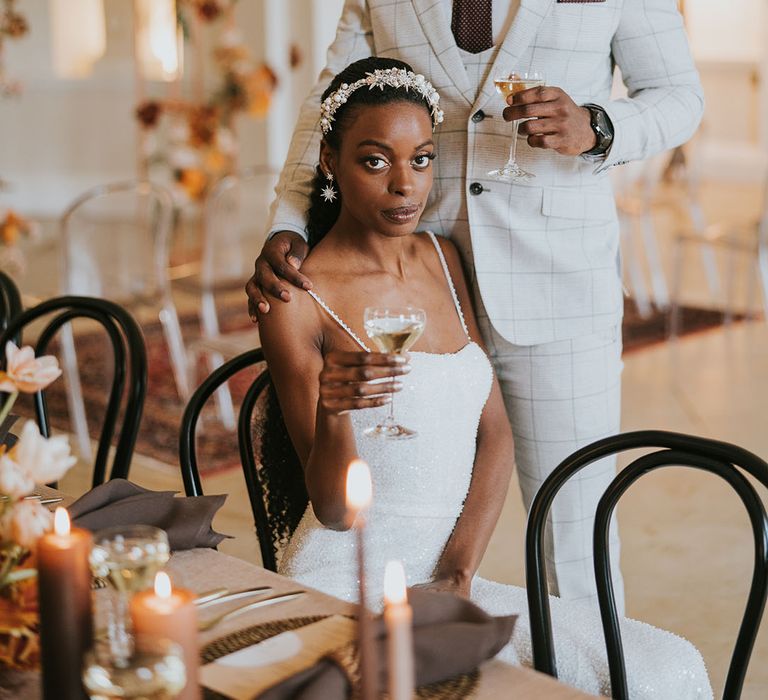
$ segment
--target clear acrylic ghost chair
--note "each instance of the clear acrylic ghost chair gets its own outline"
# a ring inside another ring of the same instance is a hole
[[[216,370],[225,360],[260,345],[256,327],[227,333],[222,331],[220,308],[216,298],[228,292],[242,293],[245,283],[253,272],[253,264],[266,239],[266,224],[279,173],[267,167],[258,166],[222,178],[213,189],[205,204],[202,260],[199,278],[182,282],[187,287],[191,282],[198,286],[201,297],[200,309],[201,337],[189,344],[190,370],[195,373],[199,356],[205,356],[209,372]],[[233,430],[235,426],[235,414],[229,390],[225,382],[216,392],[215,398],[219,416],[223,424]],[[243,295],[237,301],[244,317],[247,313],[246,302]]]
[[[152,310],[160,320],[179,397],[185,401],[190,394],[186,356],[177,312],[172,298],[168,273],[170,240],[173,217],[173,199],[165,188],[151,183],[131,181],[98,186],[90,189],[73,201],[60,218],[60,231],[62,251],[62,292],[66,294],[86,295],[109,299],[139,314],[143,306]],[[82,454],[88,458],[91,453],[72,330],[68,324],[61,334],[63,368],[68,387],[67,393],[71,420]]]
[[[613,170],[611,174],[615,193],[624,265],[633,299],[641,316],[646,317],[650,315],[654,304],[662,308],[666,306],[668,298],[665,276],[660,262],[652,215],[652,206],[658,183],[658,166],[652,168],[648,163],[635,162]],[[647,266],[651,284],[650,293],[646,281],[644,262]]]
[[[678,233],[674,242],[671,310],[669,336],[674,339],[678,334],[680,322],[679,314],[684,266],[684,251],[687,246],[696,245],[700,247],[703,261],[707,263],[706,253],[715,265],[715,251],[725,255],[725,300],[724,323],[730,323],[734,315],[737,256],[748,257],[749,268],[745,298],[746,313],[749,314],[753,307],[759,279],[764,317],[768,320],[768,171],[765,177],[761,212],[758,219],[745,226],[731,225],[721,222],[707,225],[703,213],[699,214],[703,229]],[[712,274],[708,271],[708,280]]]

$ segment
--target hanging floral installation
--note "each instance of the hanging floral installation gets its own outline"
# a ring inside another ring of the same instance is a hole
[[[170,170],[171,182],[179,204],[202,201],[215,181],[236,169],[237,147],[235,121],[239,114],[259,118],[267,115],[278,78],[266,63],[255,61],[235,25],[233,11],[236,0],[177,0],[177,21],[190,48],[190,54],[199,61],[203,36],[214,33],[216,37],[210,56],[215,72],[216,80],[212,90],[205,90],[202,81],[202,65],[195,65],[196,73],[192,87],[193,99],[181,98],[179,81],[169,91],[171,95],[163,99],[143,99],[134,113],[142,128],[144,145],[143,154],[146,170],[152,170],[157,166]]]
[[[36,223],[28,220],[12,209],[6,209],[0,206],[0,269],[11,274],[21,274],[26,268],[25,256],[18,244],[21,238],[32,238],[37,235],[38,227]],[[8,77],[5,70],[4,59],[5,41],[21,39],[29,33],[29,25],[25,17],[16,7],[16,0],[2,0],[0,7],[0,98],[17,97],[22,93],[21,83]],[[0,178],[0,191],[8,188],[8,182]]]
[[[21,39],[29,32],[29,26],[27,20],[16,8],[16,0],[2,0],[2,9],[0,9],[0,97],[6,97],[17,96],[21,91],[21,84],[17,81],[10,79],[5,73],[3,56],[5,40]]]
[[[0,206],[0,269],[12,275],[23,273],[26,269],[26,258],[19,244],[20,239],[25,238],[34,240],[39,237],[39,224],[24,217],[12,209],[4,209]],[[0,182],[0,189],[4,184]]]

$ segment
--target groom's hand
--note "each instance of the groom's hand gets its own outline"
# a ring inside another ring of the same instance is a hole
[[[254,264],[254,274],[248,281],[245,288],[248,299],[248,310],[250,318],[254,323],[258,323],[257,312],[268,313],[269,303],[266,297],[266,292],[286,302],[290,301],[291,295],[289,289],[282,281],[286,281],[292,285],[306,290],[312,287],[311,281],[299,272],[301,266],[309,250],[306,241],[295,232],[281,231],[272,236],[265,244]]]
[[[528,119],[519,125],[519,133],[527,137],[528,145],[537,148],[552,149],[563,155],[578,155],[592,149],[596,144],[596,137],[590,125],[590,111],[576,104],[560,87],[544,86],[528,89],[511,96],[506,100],[510,106],[506,107],[503,112],[504,119],[508,121]]]

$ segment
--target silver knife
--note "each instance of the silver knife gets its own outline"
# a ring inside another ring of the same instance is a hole
[[[239,591],[230,592],[225,588],[210,592],[200,596],[196,599],[195,604],[198,609],[206,607],[224,602],[228,602],[253,595],[271,592],[273,589],[268,586],[261,586],[248,589],[244,589]]]
[[[198,623],[198,630],[204,631],[209,629],[223,621],[256,609],[278,603],[291,601],[304,595],[306,591],[300,590],[286,593],[280,594],[251,603],[222,614],[212,618]]]
[[[229,589],[225,587],[221,587],[213,590],[203,592],[197,595],[193,603],[198,606],[212,600],[217,599],[229,593]]]
[[[41,498],[39,502],[43,505],[49,505],[53,504],[58,503],[64,500],[63,497],[53,497],[51,498]]]

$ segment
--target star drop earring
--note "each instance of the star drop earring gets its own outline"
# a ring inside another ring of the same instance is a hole
[[[326,177],[328,181],[325,187],[322,189],[321,194],[326,203],[331,203],[335,200],[337,196],[337,192],[333,186],[333,176],[331,172],[326,173]]]

